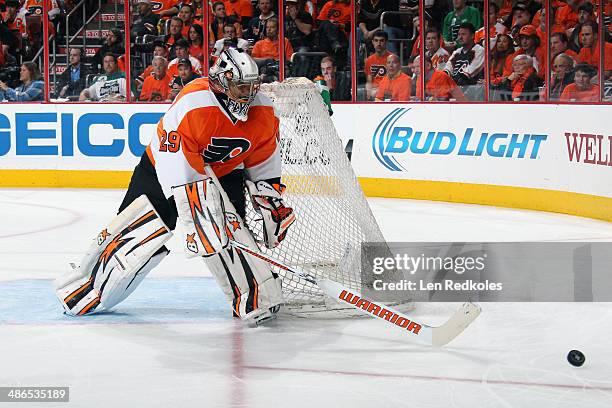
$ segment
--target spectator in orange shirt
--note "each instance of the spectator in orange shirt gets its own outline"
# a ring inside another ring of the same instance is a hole
[[[153,73],[145,79],[140,95],[139,100],[147,102],[160,102],[168,100],[171,89],[170,85],[174,78],[167,72],[167,67],[168,61],[163,57],[157,56],[153,58],[152,64],[153,68]]]
[[[582,43],[582,47],[578,56],[578,62],[591,65],[597,71],[599,70],[600,56],[600,48],[598,38],[598,24],[593,21],[588,21],[582,25],[580,36]],[[612,43],[604,42],[604,61],[605,79],[609,79],[612,75]]]
[[[278,28],[279,20],[275,17],[274,17],[267,20],[265,29],[267,37],[262,40],[257,41],[254,46],[252,52],[252,56],[259,65],[266,62],[266,60],[272,59],[275,61],[279,61],[279,51]],[[292,47],[288,39],[284,38],[285,60],[289,61],[293,53]]]
[[[170,58],[175,58],[175,46],[178,41],[186,39],[182,36],[183,26],[183,21],[178,17],[176,16],[171,18],[170,23],[169,33],[164,36],[164,42],[169,51]]]
[[[447,101],[451,100],[458,101],[469,101],[458,86],[449,75],[445,71],[435,70],[432,65],[431,59],[426,55],[424,59],[425,77],[425,88],[426,100],[431,101]],[[416,90],[417,100],[422,100],[422,94],[420,74],[420,55],[413,60],[413,70],[416,75]]]
[[[599,87],[591,83],[591,79],[596,75],[596,71],[589,65],[585,64],[580,64],[575,67],[574,83],[566,86],[561,95],[560,101],[566,101],[595,102],[600,100]]]
[[[178,16],[183,22],[183,26],[181,34],[184,38],[189,38],[189,30],[193,22],[193,18],[194,12],[191,6],[187,4],[183,4],[179,11]]]
[[[375,53],[366,58],[364,71],[366,75],[366,94],[368,100],[373,100],[377,92],[380,81],[387,75],[386,67],[387,59],[392,53],[387,50],[388,33],[378,29],[373,35],[372,42]]]
[[[398,55],[392,54],[388,56],[386,65],[387,71],[387,75],[381,80],[375,99],[376,102],[387,101],[409,101],[410,99],[412,86],[412,79],[407,75],[401,71],[401,66]]]
[[[497,36],[496,44],[491,53],[491,57],[489,66],[490,72],[490,81],[492,86],[499,86],[505,79],[503,73],[508,59],[515,51],[512,38],[506,34],[502,34]]]
[[[533,58],[533,66],[540,78],[544,79],[546,76],[546,53],[541,44],[535,28],[531,25],[526,25],[521,28],[519,32],[519,42],[520,48],[508,59],[504,68],[503,76],[508,77],[514,71],[512,66],[514,58],[519,55],[526,54]]]
[[[253,8],[250,0],[223,0],[226,10],[227,15],[233,16],[240,22],[242,26],[246,26],[251,18],[253,17]]]
[[[537,74],[533,66],[533,58],[525,54],[515,56],[512,63],[513,71],[501,85],[503,89],[507,91],[506,98],[502,99],[517,101],[532,101],[539,100],[539,88],[543,85],[543,81]]]
[[[557,32],[552,34],[550,38],[551,56],[552,62],[559,54],[563,53],[577,61],[578,54],[572,50],[568,48],[568,38],[566,34],[562,32]]]
[[[192,24],[189,29],[188,35],[189,49],[189,54],[195,58],[203,64],[204,60],[203,37],[203,27],[199,24]],[[233,27],[234,26],[228,26]]]
[[[154,49],[153,53],[154,57],[159,56],[164,57],[167,61],[168,57],[168,51],[164,44],[161,40],[154,41]],[[141,88],[146,78],[152,74],[153,70],[153,65],[149,65],[135,80],[137,89]]]
[[[199,20],[201,25],[204,18],[204,4],[203,0],[187,0],[183,3],[188,4],[190,4],[192,7],[194,11],[194,18],[196,21]]]
[[[567,0],[566,4],[562,5],[556,10],[554,23],[553,27],[552,32],[564,32],[569,35],[571,34],[571,30],[575,27],[579,20],[578,15],[578,9],[584,0]]]

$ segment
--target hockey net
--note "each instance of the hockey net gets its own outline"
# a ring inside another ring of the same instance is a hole
[[[292,78],[281,83],[263,85],[262,89],[274,102],[280,121],[280,143],[282,158],[282,182],[288,186],[284,196],[287,204],[294,208],[297,220],[289,230],[286,238],[277,249],[270,250],[262,246],[262,251],[277,258],[290,265],[301,267],[319,277],[325,277],[357,290],[361,290],[361,242],[384,242],[384,238],[365,198],[317,87],[305,78]],[[286,301],[285,310],[291,313],[308,313],[331,316],[351,314],[346,308],[326,298],[317,287],[282,270],[276,270],[283,278],[283,293]],[[263,240],[260,218],[248,200],[247,223],[259,240]]]

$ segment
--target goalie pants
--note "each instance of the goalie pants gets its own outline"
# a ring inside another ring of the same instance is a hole
[[[120,212],[141,195],[146,195],[164,222],[171,230],[175,229],[178,216],[176,205],[173,197],[167,199],[164,195],[158,180],[156,170],[145,151],[139,163],[135,168],[128,189],[118,212]],[[246,209],[245,205],[244,182],[244,170],[235,170],[224,177],[219,178],[219,181],[239,215],[244,219]],[[168,251],[165,247],[162,247],[158,252]]]

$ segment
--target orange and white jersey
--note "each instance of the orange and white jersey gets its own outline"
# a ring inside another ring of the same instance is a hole
[[[205,166],[211,166],[217,177],[222,177],[235,169],[244,168],[247,176],[252,180],[258,180],[281,177],[280,149],[277,142],[279,122],[270,99],[262,93],[258,93],[250,108],[247,121],[234,122],[221,103],[209,88],[208,78],[199,78],[186,85],[157,125],[157,137],[153,138],[147,149],[147,153],[155,166],[158,179],[166,197],[172,196],[171,187],[203,179],[205,172]]]
[[[151,0],[153,14],[154,13],[159,15],[162,12],[178,6],[178,1],[176,0]]]
[[[18,13],[12,21],[8,21],[8,12],[4,12],[0,14],[2,15],[2,20],[6,25],[8,29],[15,32],[19,32],[22,36],[26,34],[27,30],[26,31],[25,13],[23,12]]]
[[[42,15],[43,11],[43,0],[26,0],[26,1],[23,7],[29,15]],[[56,0],[47,0],[47,4],[49,16],[52,17],[59,13],[60,11]]]
[[[192,70],[198,74],[198,75],[202,75],[203,74],[202,67],[200,61],[196,58],[190,55],[189,58],[189,62],[190,60],[192,66]],[[168,72],[173,76],[178,76],[178,64],[179,58],[174,58],[168,65]]]

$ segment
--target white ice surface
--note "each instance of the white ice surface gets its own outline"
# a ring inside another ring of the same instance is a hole
[[[70,404],[0,403],[0,407],[306,407],[590,407],[612,408],[612,304],[527,303],[483,304],[483,315],[462,335],[442,350],[415,345],[409,338],[370,319],[322,320],[281,318],[268,327],[248,328],[230,318],[226,304],[198,260],[185,261],[180,249],[175,251],[114,314],[81,321],[62,316],[59,304],[49,303],[52,279],[65,271],[68,261],[78,261],[93,236],[112,218],[123,192],[112,190],[0,190],[0,386],[70,386]],[[372,208],[388,241],[612,241],[612,224],[561,215],[478,206],[403,200],[371,199]],[[439,322],[451,313],[453,305],[422,305],[413,313],[424,321]],[[581,369],[570,366],[564,358],[570,349],[583,350],[588,361]]]

